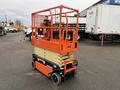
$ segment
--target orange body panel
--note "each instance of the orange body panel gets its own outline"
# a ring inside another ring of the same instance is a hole
[[[72,42],[61,41],[61,43],[57,40],[53,40],[49,41],[42,39],[37,38],[39,39],[37,39],[33,37],[32,41],[32,45],[40,48],[44,48],[44,49],[52,51],[57,53],[64,54],[75,51],[77,48],[78,43],[77,42],[73,42],[71,43]],[[76,43],[76,47],[75,48],[75,43]],[[35,43],[34,44],[34,42],[35,42]]]
[[[76,69],[77,68],[73,66],[73,67],[67,70],[66,68],[67,64],[68,63],[77,59],[73,58],[70,58],[70,59],[64,61],[64,74],[66,74],[71,71],[75,71]]]
[[[39,62],[35,61],[35,65],[37,69],[38,70],[48,77],[49,77],[49,72],[50,74],[53,70],[50,68],[44,65]]]

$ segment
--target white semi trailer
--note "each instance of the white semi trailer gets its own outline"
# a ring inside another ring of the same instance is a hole
[[[86,29],[85,33],[89,34],[87,35],[89,36],[93,39],[100,39],[101,41],[101,43],[103,46],[104,40],[112,39],[110,38],[115,39],[120,39],[120,7],[119,5],[115,5],[105,4],[101,3],[103,4],[98,4],[94,5],[87,9],[86,20]]]

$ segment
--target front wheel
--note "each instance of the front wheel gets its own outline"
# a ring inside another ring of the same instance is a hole
[[[56,73],[53,73],[51,76],[51,78],[53,82],[55,85],[59,85],[61,83],[62,79],[60,75],[61,74]]]

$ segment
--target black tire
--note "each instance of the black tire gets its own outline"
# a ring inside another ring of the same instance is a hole
[[[36,67],[35,62],[32,62],[32,66],[35,71],[36,69]]]
[[[61,83],[62,79],[60,75],[61,74],[56,73],[52,73],[51,78],[53,82],[53,84],[58,85]]]
[[[29,35],[29,39],[31,42],[32,38],[32,33],[30,33]]]
[[[18,31],[14,30],[15,33],[18,33],[16,32]]]
[[[76,71],[74,71],[71,73],[73,77],[76,75]]]
[[[3,36],[4,35],[4,31],[2,31],[1,35]]]
[[[8,34],[6,33],[8,32],[4,31],[4,35]]]
[[[80,41],[81,40],[81,36],[79,34],[77,40]]]
[[[102,39],[102,35],[99,35],[98,37],[101,42]],[[107,37],[103,36],[104,40],[107,40]]]
[[[5,33],[4,31],[4,35],[7,35],[6,31]]]

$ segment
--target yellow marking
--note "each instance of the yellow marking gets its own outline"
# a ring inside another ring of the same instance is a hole
[[[61,55],[61,54],[50,51],[40,48],[35,47],[34,49],[34,53],[39,56],[48,60],[51,62],[55,63],[61,67],[61,65],[62,67],[64,63],[64,59],[67,59],[74,56],[72,55],[68,56],[67,54]]]

